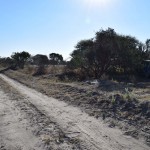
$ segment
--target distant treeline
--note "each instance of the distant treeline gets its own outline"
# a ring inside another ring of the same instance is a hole
[[[53,53],[49,54],[49,59],[46,55],[38,54],[34,56],[31,56],[28,52],[24,51],[21,52],[16,52],[12,53],[11,57],[1,58],[0,59],[0,64],[5,67],[12,66],[12,65],[17,67],[15,68],[19,68],[23,69],[25,64],[26,63],[34,65],[41,66],[50,64],[55,65],[65,64],[65,60],[64,62],[62,55],[55,53]]]

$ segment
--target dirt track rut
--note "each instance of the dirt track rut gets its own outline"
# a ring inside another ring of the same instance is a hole
[[[3,150],[22,150],[20,149],[27,150],[34,150],[35,147],[38,150],[39,150],[38,146],[35,145],[38,143],[38,138],[33,135],[32,132],[26,130],[26,126],[25,125],[26,119],[22,119],[22,117],[19,111],[19,110],[16,109],[14,104],[9,100],[9,98],[4,92],[0,91],[0,149]]]
[[[51,98],[21,84],[9,78],[4,75],[0,75],[1,78],[14,88],[18,90],[29,101],[37,108],[46,116],[51,118],[54,122],[56,122],[63,131],[67,137],[71,138],[75,138],[74,137],[80,141],[82,149],[97,150],[149,150],[149,147],[141,142],[129,136],[125,136],[120,130],[107,127],[101,120],[98,120],[88,115],[80,110],[79,108],[71,106],[64,102]]]

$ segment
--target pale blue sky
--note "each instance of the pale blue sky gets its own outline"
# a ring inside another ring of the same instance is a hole
[[[9,56],[14,52],[19,51],[28,51],[31,55],[40,54],[45,54],[47,55],[53,52],[62,54],[64,58],[68,58],[70,53],[74,50],[74,46],[78,43],[77,42],[83,39],[94,38],[95,32],[100,30],[101,28],[106,29],[109,27],[113,28],[117,33],[131,35],[137,37],[140,41],[145,42],[146,39],[150,38],[150,0],[0,0],[0,56],[4,57]]]

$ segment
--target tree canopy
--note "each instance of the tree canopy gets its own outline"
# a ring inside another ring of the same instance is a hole
[[[48,57],[46,55],[38,54],[32,57],[33,63],[34,64],[39,66],[48,64],[49,62]]]
[[[89,76],[91,76],[95,78],[99,78],[105,73],[109,72],[110,70],[114,70],[116,73],[118,70],[122,70],[122,73],[127,74],[137,73],[141,68],[142,61],[147,58],[147,52],[149,48],[149,41],[146,42],[147,47],[147,50],[144,49],[144,45],[140,42],[134,37],[130,36],[121,35],[115,32],[114,29],[109,28],[106,30],[101,30],[98,32],[96,32],[95,37],[92,39],[79,41],[75,47],[75,49],[71,54],[72,58],[69,64],[75,68],[80,68]]]
[[[63,56],[59,54],[55,53],[50,53],[52,54],[49,54],[50,63],[52,64],[56,64],[57,65],[63,62]]]
[[[14,52],[11,56],[11,57],[14,61],[16,66],[18,66],[18,67],[23,69],[24,67],[25,62],[30,58],[30,54],[28,52],[22,51],[24,52]]]

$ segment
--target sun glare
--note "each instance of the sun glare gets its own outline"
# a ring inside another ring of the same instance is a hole
[[[106,6],[110,4],[111,0],[83,0],[83,1],[87,6],[92,7]]]

